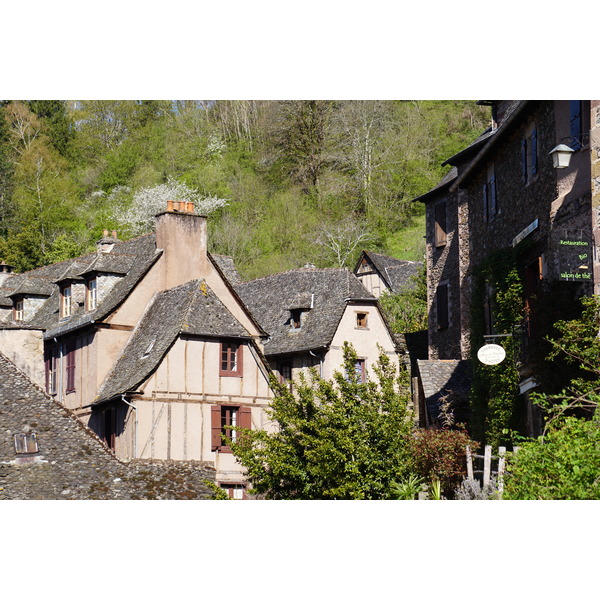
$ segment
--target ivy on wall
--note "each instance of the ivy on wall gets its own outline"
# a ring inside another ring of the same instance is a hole
[[[474,272],[471,314],[471,321],[473,380],[470,397],[472,436],[477,440],[495,447],[508,441],[508,430],[514,428],[520,418],[518,401],[519,393],[519,373],[517,365],[519,347],[518,332],[524,318],[523,301],[523,283],[517,269],[517,257],[513,248],[492,253]],[[494,334],[511,334],[492,340],[506,350],[506,358],[499,365],[484,365],[476,357],[477,351],[483,343],[486,332],[486,290],[493,320]]]

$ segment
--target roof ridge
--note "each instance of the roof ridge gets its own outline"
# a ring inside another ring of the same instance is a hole
[[[267,275],[253,279],[242,282],[236,285],[236,287],[242,285],[278,276],[284,275],[290,273],[300,273],[304,272],[309,273],[329,271],[332,272],[351,272],[347,267],[338,267],[308,268],[298,267],[300,268],[291,269],[284,271]]]

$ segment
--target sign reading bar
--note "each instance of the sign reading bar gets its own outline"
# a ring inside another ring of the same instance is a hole
[[[565,231],[558,241],[559,277],[560,281],[569,281],[578,282],[592,281],[592,263],[591,259],[593,250],[591,241],[582,230],[574,232],[569,232]]]
[[[486,344],[479,349],[477,353],[477,357],[483,364],[490,365],[495,365],[500,363],[504,360],[506,353],[503,347],[499,345],[495,344]]]

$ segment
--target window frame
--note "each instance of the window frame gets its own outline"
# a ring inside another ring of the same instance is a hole
[[[55,345],[46,350],[45,366],[46,386],[46,392],[50,395],[55,395],[58,393],[59,365],[59,346]]]
[[[251,407],[239,404],[224,403],[211,406],[211,450],[226,453],[231,453],[231,446],[223,441],[223,437],[227,438],[234,441],[238,434],[238,431],[227,430],[226,427],[237,427],[251,430],[252,426]],[[236,425],[231,425],[231,418],[227,424],[227,414],[234,410],[236,411]],[[232,434],[236,434],[232,438]]]
[[[98,305],[98,284],[97,277],[90,277],[87,282],[86,287],[86,307],[87,311],[91,311],[96,309]]]
[[[24,321],[24,300],[21,296],[21,298],[15,299],[13,307],[13,317],[15,321],[20,322]]]
[[[61,287],[60,300],[60,319],[69,318],[72,314],[72,292],[73,292],[71,284],[66,284]]]
[[[219,375],[227,377],[243,377],[243,348],[244,344],[240,342],[230,341],[223,341],[220,343],[219,354]],[[225,364],[227,368],[223,368]],[[235,350],[231,350],[235,347]]]
[[[356,319],[356,323],[355,328],[364,330],[368,329],[368,323],[369,311],[355,311]],[[361,319],[361,316],[365,317]]]

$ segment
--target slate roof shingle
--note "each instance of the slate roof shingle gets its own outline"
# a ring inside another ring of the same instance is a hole
[[[454,414],[456,423],[468,423],[469,411],[469,394],[471,383],[471,365],[469,360],[417,360],[418,367],[425,397],[425,403],[430,421],[434,422],[440,418],[441,414],[440,410],[442,401],[447,397],[450,407]]]
[[[417,261],[411,261],[398,259],[388,256],[370,251],[364,250],[361,256],[365,255],[379,273],[393,293],[411,289],[416,285],[411,279],[417,275],[422,267],[422,263]],[[356,274],[362,260],[360,258],[355,270]]]
[[[328,346],[332,340],[349,299],[362,300],[375,303],[375,298],[366,291],[364,287],[352,273],[346,269],[315,269],[310,268],[293,270],[268,276],[239,284],[235,288],[238,294],[271,339],[264,341],[264,351],[267,356],[271,355],[305,351]],[[301,329],[292,329],[290,325],[290,309],[303,308]]]

